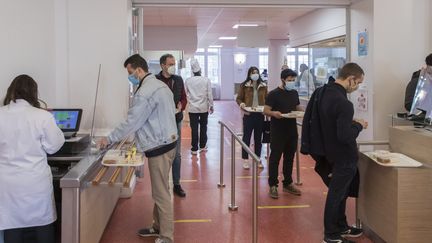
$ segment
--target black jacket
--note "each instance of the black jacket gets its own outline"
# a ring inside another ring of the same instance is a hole
[[[412,74],[412,76],[410,82],[407,84],[405,94],[405,108],[408,112],[412,109],[411,108],[415,94],[420,74],[420,70],[417,71]]]
[[[185,103],[186,101],[184,83],[182,77],[177,75],[173,75],[169,78],[168,79],[163,76],[162,71],[158,74],[154,76],[158,79],[167,84],[173,93],[175,105],[177,109],[177,105],[180,101],[182,104],[182,111],[186,105]],[[176,114],[176,121],[177,123],[183,120],[183,112],[181,111]]]

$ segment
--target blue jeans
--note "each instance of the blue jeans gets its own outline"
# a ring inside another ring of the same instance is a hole
[[[173,184],[176,185],[180,185],[180,179],[181,171],[180,173],[181,167],[181,135],[182,121],[178,122],[177,125],[178,137],[177,144],[176,153],[172,166],[172,170]]]

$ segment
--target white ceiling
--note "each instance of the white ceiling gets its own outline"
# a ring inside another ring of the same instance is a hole
[[[146,6],[143,8],[144,16],[144,26],[197,26],[198,47],[207,47],[211,45],[219,44],[225,47],[234,47],[237,41],[221,40],[217,40],[221,36],[237,36],[237,30],[232,28],[233,25],[240,23],[255,23],[261,26],[267,26],[268,34],[268,39],[286,39],[289,32],[289,26],[291,21],[307,13],[316,9],[311,7],[305,8],[295,8],[283,7],[279,8],[269,7],[265,8],[247,7],[237,8],[231,7],[227,8],[215,7],[158,7]]]

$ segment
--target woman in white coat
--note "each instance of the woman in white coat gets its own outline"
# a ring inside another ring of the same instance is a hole
[[[4,230],[4,237],[5,243],[17,243],[24,242],[24,233],[32,231],[37,243],[48,243],[55,242],[54,229],[53,223],[56,219],[56,215],[51,170],[47,162],[47,153],[52,154],[59,150],[64,142],[64,135],[56,125],[54,118],[50,113],[40,108],[38,97],[37,83],[30,77],[26,75],[20,75],[13,80],[4,99],[4,106],[0,108],[0,213],[0,230]]]

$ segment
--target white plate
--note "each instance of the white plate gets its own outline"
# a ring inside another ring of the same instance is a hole
[[[292,111],[292,112],[284,114],[282,114],[282,117],[287,118],[303,118],[304,116],[304,112],[302,111]]]
[[[421,167],[423,164],[403,154],[397,153],[388,153],[387,157],[391,159],[391,163],[384,163],[378,162],[376,158],[377,152],[365,152],[364,154],[370,158],[378,164],[382,166],[389,167]],[[379,151],[378,154],[380,153]]]
[[[248,112],[250,112],[263,113],[264,109],[264,106],[259,106],[255,107],[244,107],[243,109]]]
[[[125,156],[126,151],[118,150],[109,150],[105,155],[102,160],[102,165],[107,166],[112,166],[119,167],[117,166],[124,167],[133,167],[140,166],[144,164],[143,155],[140,153],[136,153],[135,157],[130,159],[128,162]],[[114,163],[108,163],[108,161],[114,161]]]

